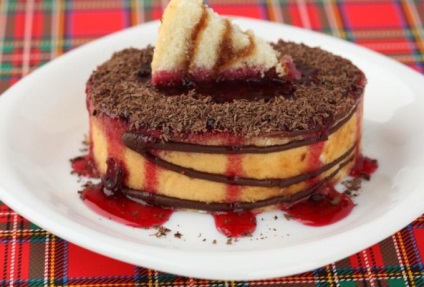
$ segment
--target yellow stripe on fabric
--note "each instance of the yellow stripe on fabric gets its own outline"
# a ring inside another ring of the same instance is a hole
[[[411,270],[410,265],[408,260],[408,256],[403,239],[401,235],[401,232],[399,232],[394,235],[397,237],[399,245],[401,245],[399,247],[402,257],[404,260],[404,265],[406,269],[405,271],[407,275],[408,278],[412,284],[411,286],[414,287],[416,287],[416,285],[414,281],[414,276]]]
[[[58,14],[57,17],[57,25],[58,27],[56,36],[55,34],[56,40],[56,48],[55,46],[57,56],[63,54],[63,49],[64,41],[63,37],[64,33],[64,26],[65,28],[64,22],[65,16],[64,18],[65,10],[65,4],[63,0],[59,0],[58,2],[57,0],[57,9],[56,13]]]
[[[337,286],[335,284],[335,281],[332,275],[330,265],[326,265],[325,268],[327,272],[327,283],[329,283],[329,287]]]
[[[344,27],[341,15],[337,5],[337,1],[336,0],[332,0],[331,8],[331,9],[333,13],[337,29],[338,33],[338,36],[345,39],[346,38],[346,34],[344,30]]]
[[[279,2],[280,1],[274,0],[265,0],[265,8],[268,15],[269,20],[273,22],[276,22],[283,23],[284,20],[282,16],[281,9]]]
[[[332,32],[334,36],[342,38],[346,38],[346,36],[344,32],[341,18],[340,14],[338,10],[337,3],[335,0],[326,0],[328,1],[324,1],[325,5],[325,9],[331,28]]]
[[[54,263],[56,258],[55,249],[55,244],[56,238],[55,236],[51,236],[52,239],[49,243],[51,247],[50,249],[50,253],[49,260],[51,264],[50,265],[50,270],[49,274],[50,284],[51,287],[54,287],[55,271],[54,269],[55,265]]]
[[[399,245],[400,243],[398,241],[399,233],[395,233],[397,234],[392,235],[392,239],[395,247],[397,257],[399,260],[399,264],[402,271],[402,278],[405,282],[407,278],[407,275],[405,271],[402,254],[400,253],[400,249]]]
[[[423,25],[418,15],[415,5],[413,2],[414,1],[410,1],[406,0],[408,1],[401,1],[402,6],[408,21],[411,27],[411,32],[419,49],[421,53],[424,53],[424,32]]]
[[[381,30],[383,29],[373,30],[363,30],[357,29],[353,31],[351,31],[351,34],[356,38],[365,38],[373,40],[377,40],[389,38],[396,38],[400,40],[404,40],[405,34],[405,32],[399,29],[387,29]]]
[[[153,275],[155,271],[149,268],[148,271],[148,285],[149,287],[153,287],[154,286],[152,278],[153,278]]]
[[[43,230],[39,229],[41,230],[32,230],[28,231],[22,230],[24,231],[18,230],[10,230],[12,231],[6,230],[0,230],[0,238],[4,237],[17,236],[30,236],[43,235],[47,234],[47,231]]]
[[[130,3],[130,8],[129,6],[130,12],[130,26],[133,26],[139,23],[139,15],[138,10],[139,12],[138,1],[136,0],[131,0]]]

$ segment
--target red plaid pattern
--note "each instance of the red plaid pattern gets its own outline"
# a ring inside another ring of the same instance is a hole
[[[333,286],[349,287],[360,286],[396,287],[405,286],[424,287],[424,215],[397,233],[373,246],[335,263],[295,276],[250,282],[225,282],[201,280],[166,274],[113,260],[71,244],[39,228],[0,203],[0,259],[0,283],[4,286],[198,286]],[[54,1],[32,0],[22,1],[0,0],[0,93],[12,85],[32,70],[71,49],[101,36],[144,22],[160,18],[167,1],[115,0],[93,1]],[[333,0],[265,1],[249,0],[207,1],[218,13],[231,15],[251,17],[290,24],[333,35],[362,45],[393,58],[420,72],[424,72],[424,5],[423,1],[403,0],[376,0],[372,1],[358,0],[337,1]]]

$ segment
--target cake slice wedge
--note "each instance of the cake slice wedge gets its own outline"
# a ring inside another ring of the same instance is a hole
[[[264,77],[267,73],[277,77],[286,76],[293,67],[290,57],[281,57],[271,45],[262,39],[254,35],[252,31],[243,31],[229,20],[218,15],[210,8],[203,4],[201,0],[171,0],[163,15],[152,63],[152,84],[161,86],[180,85],[189,82],[206,83],[216,81],[250,80]]]

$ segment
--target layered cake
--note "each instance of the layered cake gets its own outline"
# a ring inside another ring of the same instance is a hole
[[[107,192],[120,192],[126,196],[155,206],[210,211],[236,211],[268,209],[296,201],[309,196],[325,185],[337,183],[348,174],[360,155],[363,96],[366,79],[363,73],[348,60],[320,49],[281,40],[271,44],[221,18],[199,1],[191,0],[172,0],[164,14],[156,47],[132,48],[118,52],[94,71],[87,84],[87,103],[90,121],[90,150],[96,168],[103,179]]]

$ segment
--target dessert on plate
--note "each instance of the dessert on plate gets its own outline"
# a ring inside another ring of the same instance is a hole
[[[348,60],[320,49],[280,40],[271,44],[249,31],[244,31],[229,20],[219,16],[199,0],[172,0],[164,12],[156,46],[141,49],[129,48],[118,52],[95,70],[88,81],[86,91],[90,122],[90,152],[96,168],[102,177],[108,191],[122,193],[129,198],[140,200],[155,206],[210,211],[237,211],[270,209],[308,197],[324,186],[338,182],[347,175],[360,157],[363,97],[366,79],[362,71]]]

